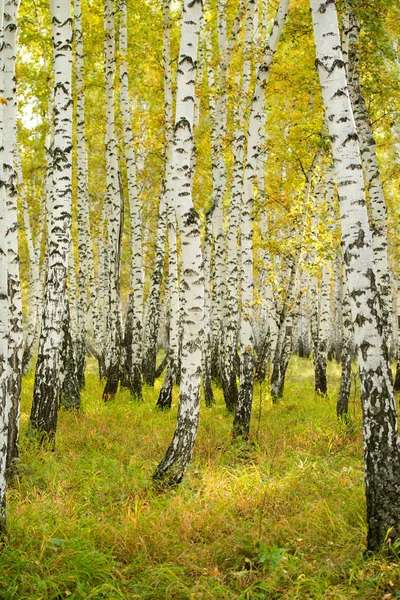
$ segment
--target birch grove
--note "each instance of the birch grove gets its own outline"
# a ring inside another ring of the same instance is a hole
[[[399,388],[399,231],[398,224],[399,104],[398,11],[393,0],[386,0],[394,16],[385,13],[382,0],[373,18],[364,3],[324,1],[193,0],[148,2],[117,0],[50,0],[49,6],[33,1],[1,0],[0,13],[0,533],[6,532],[6,481],[19,473],[19,437],[55,451],[58,418],[80,424],[91,417],[87,402],[96,377],[104,390],[96,411],[107,421],[113,410],[133,410],[134,424],[147,414],[146,437],[154,442],[153,462],[147,475],[156,489],[178,485],[188,471],[192,481],[200,414],[212,415],[219,449],[249,453],[263,426],[285,407],[294,385],[303,386],[310,372],[312,402],[329,410],[339,433],[354,431],[359,395],[362,412],[366,498],[367,548],[373,552],[396,544],[399,533],[400,457],[395,391]],[[169,447],[162,447],[158,422],[171,427]],[[215,438],[202,430],[206,446]],[[218,425],[229,417],[229,429]],[[131,442],[128,424],[126,444]]]
[[[43,437],[54,438],[56,431],[58,410],[59,374],[60,365],[59,360],[60,349],[62,342],[62,324],[65,312],[67,274],[70,243],[72,189],[72,25],[69,2],[54,0],[51,4],[54,82],[54,140],[52,149],[53,167],[53,188],[48,237],[48,262],[38,354],[36,366],[34,395],[30,419],[32,429],[37,430]]]

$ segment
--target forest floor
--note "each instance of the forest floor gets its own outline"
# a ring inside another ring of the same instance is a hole
[[[32,394],[33,373],[25,377],[23,389],[20,473],[8,490],[9,541],[0,554],[0,600],[49,599],[170,599],[174,600],[205,599],[223,600],[240,599],[400,599],[400,573],[398,562],[379,556],[364,556],[366,530],[359,400],[352,392],[350,425],[338,424],[334,411],[340,372],[337,364],[329,364],[330,395],[326,398],[314,397],[312,362],[292,358],[284,399],[274,406],[263,389],[255,388],[251,444],[231,444],[231,417],[225,410],[220,392],[212,409],[202,406],[199,433],[193,461],[181,486],[161,493],[152,487],[151,474],[163,455],[173,434],[176,415],[176,396],[172,412],[161,413],[154,409],[160,382],[155,389],[145,388],[145,403],[134,403],[124,391],[111,403],[104,405],[94,365],[89,371],[80,414],[60,412],[55,453],[39,448],[25,436]]]

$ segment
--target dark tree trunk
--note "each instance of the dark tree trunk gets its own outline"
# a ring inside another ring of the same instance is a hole
[[[86,359],[86,355],[85,351],[86,349],[86,345],[83,339],[77,341],[76,347],[76,371],[79,388],[82,391],[85,387],[85,377]]]
[[[73,344],[70,329],[70,314],[68,301],[66,301],[64,318],[62,327],[63,331],[63,342],[60,354],[60,369],[62,372],[62,384],[60,388],[60,395],[59,397],[60,405],[67,409],[79,410],[80,406],[80,390],[77,375]]]
[[[341,359],[342,370],[341,379],[341,385],[336,408],[337,416],[347,421],[348,415],[348,408],[351,389],[351,375],[352,359],[351,344],[349,340],[344,339],[342,346]]]
[[[238,389],[236,377],[236,373],[234,367],[228,373],[222,374],[221,380],[224,398],[225,404],[228,411],[233,413],[236,410],[238,402]],[[232,366],[234,366],[232,360]]]
[[[315,359],[314,372],[315,370],[315,392],[320,395],[327,395],[327,385],[326,362],[325,355],[321,354],[320,349],[318,352],[318,359]]]
[[[233,437],[236,438],[240,436],[244,439],[248,439],[250,430],[250,425],[253,395],[254,373],[254,359],[252,353],[244,352],[241,358],[241,374],[240,381],[241,381],[238,399],[238,404],[235,413],[233,424]]]
[[[109,401],[114,399],[118,390],[118,386],[120,378],[120,371],[118,363],[113,363],[108,370],[107,378],[102,397],[105,402]]]
[[[164,358],[162,360],[160,364],[156,367],[155,374],[155,379],[158,379],[162,374],[166,368],[168,364],[168,355],[166,354]]]
[[[394,382],[394,390],[396,391],[400,391],[400,360],[398,360],[396,366],[396,370]]]
[[[210,355],[206,348],[206,351],[203,351],[203,384],[204,398],[206,407],[210,407],[215,404],[215,400],[212,387],[211,367],[210,360]]]
[[[161,388],[157,403],[156,404],[156,408],[160,410],[169,410],[172,405],[172,394],[174,382],[174,376],[172,367],[169,364],[167,370],[165,377],[162,388]]]

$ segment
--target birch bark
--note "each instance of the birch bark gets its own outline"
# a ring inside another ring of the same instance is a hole
[[[361,160],[342,56],[335,3],[331,0],[310,0],[316,49],[316,59],[333,153],[335,174],[338,186],[343,253],[358,355],[363,416],[364,452],[368,532],[367,541],[368,549],[375,551],[382,547],[386,539],[393,540],[399,538],[400,508],[400,448],[395,404],[386,344],[382,332],[383,323],[375,280],[372,235],[369,227]]]
[[[77,335],[75,345],[76,355],[77,374],[80,390],[85,386],[85,375],[87,324],[92,322],[95,343],[97,348],[101,348],[97,293],[94,281],[94,268],[93,251],[90,232],[89,199],[88,188],[88,167],[85,131],[85,104],[84,81],[84,50],[82,26],[81,0],[74,0],[75,52],[76,96],[76,140],[77,162],[77,194],[78,216],[78,256],[79,260],[78,281],[77,316]],[[88,307],[88,286],[90,291],[90,299]]]
[[[48,247],[48,270],[45,290],[42,323],[35,377],[34,396],[30,419],[30,424],[33,429],[38,431],[42,440],[49,438],[52,442],[56,432],[58,405],[59,379],[59,356],[62,340],[62,323],[65,307],[67,270],[70,241],[72,186],[72,95],[71,91],[72,39],[72,27],[69,1],[51,0],[54,83],[54,145],[53,150],[54,184]]]
[[[210,104],[210,109],[212,121],[212,166],[213,188],[212,202],[213,208],[212,218],[213,226],[213,273],[211,305],[212,348],[211,367],[213,377],[219,381],[221,377],[221,347],[223,324],[223,317],[225,290],[225,240],[223,228],[223,199],[225,194],[227,178],[224,148],[227,125],[227,104],[228,100],[227,75],[230,65],[233,49],[237,39],[246,5],[245,1],[241,0],[233,26],[229,42],[227,35],[226,12],[227,0],[218,0],[218,41],[220,60],[218,70],[218,85],[216,98]],[[208,82],[212,84],[213,74]]]
[[[160,317],[160,307],[161,285],[163,273],[166,236],[167,202],[165,188],[161,195],[160,199],[157,230],[156,249],[156,257],[155,264],[151,280],[149,295],[147,299],[144,322],[143,361],[142,365],[144,382],[154,387],[156,365],[157,345]]]
[[[173,191],[173,167],[171,159],[173,132],[173,101],[170,46],[170,0],[165,0],[163,6],[164,27],[163,50],[164,76],[164,96],[167,164],[166,165],[166,181],[167,221],[168,253],[168,276],[167,281],[168,293],[167,306],[169,330],[168,341],[168,359],[167,370],[157,403],[157,408],[164,410],[170,408],[172,404],[172,391],[179,374],[180,348],[180,307],[178,281],[178,263],[175,209]],[[193,143],[192,150],[192,176],[195,168],[195,147]]]
[[[238,230],[242,200],[242,184],[245,140],[245,118],[246,103],[250,85],[251,63],[251,47],[255,6],[255,1],[248,4],[245,23],[244,40],[244,58],[241,91],[235,117],[235,125],[233,145],[233,165],[231,197],[229,211],[227,237],[224,311],[222,324],[223,332],[221,347],[221,363],[220,367],[222,387],[226,406],[230,412],[234,412],[237,406],[238,396],[235,362],[237,351],[238,325],[238,286],[239,282],[238,265]]]
[[[7,388],[7,382],[10,372],[8,357],[8,350],[10,310],[8,291],[8,255],[6,239],[6,234],[9,228],[8,204],[6,200],[4,170],[3,166],[4,156],[4,104],[0,102],[0,538],[6,533],[6,470],[8,435],[8,424],[11,398]],[[4,97],[4,30],[3,26],[4,14],[4,0],[0,0],[0,95]]]
[[[8,355],[11,369],[8,380],[8,386],[11,399],[11,405],[9,419],[7,465],[9,470],[18,457],[19,414],[22,372],[22,309],[19,267],[18,237],[17,194],[17,176],[15,160],[16,142],[16,83],[15,74],[18,1],[14,0],[6,0],[4,4],[4,45],[3,49],[4,63],[4,95],[5,99],[3,131],[4,139],[3,164],[3,174],[5,182],[5,190],[8,207],[9,221],[9,227],[6,233],[8,252],[8,276],[10,319],[10,335],[8,347]]]
[[[358,50],[360,23],[350,7],[348,15],[349,20],[348,77],[349,92],[357,131],[363,170],[367,186],[367,191],[370,208],[370,226],[371,230],[376,283],[380,298],[384,332],[386,342],[389,346],[391,338],[392,302],[391,284],[388,263],[387,240],[387,212],[382,183],[376,153],[376,146],[372,126],[362,91],[358,69]]]
[[[135,398],[142,399],[142,343],[143,321],[143,280],[142,257],[142,225],[141,210],[139,204],[136,177],[136,162],[129,104],[129,88],[127,64],[128,43],[127,32],[127,13],[126,0],[120,0],[119,7],[121,17],[120,24],[120,36],[119,40],[121,60],[120,65],[120,93],[121,109],[124,132],[125,154],[128,182],[128,193],[130,210],[131,230],[131,287],[133,291],[132,304],[132,331],[131,356],[130,391]]]
[[[115,54],[115,34],[114,30],[115,12],[113,0],[104,0],[104,65],[106,96],[106,196],[105,200],[107,207],[108,289],[107,323],[105,353],[105,360],[107,381],[103,393],[105,402],[115,397],[118,387],[120,372],[121,346],[122,337],[120,315],[120,264],[122,215],[119,176],[115,129],[115,101],[114,92],[116,61]]]
[[[28,320],[26,337],[22,354],[22,375],[25,375],[28,371],[38,339],[40,328],[40,317],[39,312],[41,307],[42,291],[42,284],[41,275],[39,270],[40,262],[41,243],[44,230],[44,224],[38,232],[34,241],[31,222],[23,179],[19,153],[16,153],[16,161],[18,180],[18,188],[22,206],[24,227],[27,243],[29,259],[29,297]]]
[[[281,0],[277,10],[272,30],[267,44],[264,50],[262,62],[258,67],[255,91],[251,105],[248,131],[247,150],[243,184],[242,214],[241,223],[241,253],[242,275],[242,302],[240,320],[240,384],[237,407],[234,418],[233,427],[233,435],[247,438],[249,434],[252,403],[253,397],[254,369],[254,344],[252,328],[253,278],[253,200],[253,180],[256,175],[260,141],[260,125],[263,121],[263,115],[265,108],[265,91],[269,76],[270,68],[284,24],[290,0]]]
[[[172,158],[174,170],[174,191],[176,212],[182,247],[182,269],[181,282],[183,311],[182,362],[179,405],[177,424],[173,438],[165,456],[152,475],[155,480],[161,480],[164,485],[172,485],[180,482],[191,460],[198,426],[201,364],[204,306],[204,288],[203,265],[200,236],[199,219],[192,202],[192,180],[191,173],[195,100],[195,81],[199,35],[202,11],[202,0],[184,0],[183,5],[180,47],[177,74],[177,96]]]

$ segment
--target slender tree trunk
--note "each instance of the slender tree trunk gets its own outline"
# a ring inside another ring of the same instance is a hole
[[[160,317],[160,307],[161,285],[163,273],[166,232],[167,201],[165,191],[163,191],[161,195],[159,209],[156,248],[156,257],[155,264],[151,280],[150,289],[145,312],[144,325],[143,360],[143,378],[145,383],[154,387],[157,352],[157,345]]]
[[[86,313],[90,312],[95,342],[98,349],[102,348],[99,339],[99,327],[97,309],[97,296],[94,281],[94,268],[93,253],[90,232],[88,181],[88,168],[85,132],[85,105],[84,82],[84,55],[81,7],[81,0],[74,0],[75,53],[76,93],[76,134],[77,156],[77,193],[78,215],[78,256],[79,260],[78,281],[77,316],[77,333],[75,345],[76,355],[77,375],[80,389],[84,389],[85,383],[86,349],[87,328],[88,318]],[[90,289],[90,299],[88,311],[88,285]]]
[[[397,334],[396,347],[397,357],[396,370],[394,382],[394,390],[398,392],[400,389],[400,291],[397,287],[397,308],[396,312],[397,324]]]
[[[339,30],[335,3],[331,1],[310,0],[315,39],[318,69],[332,148],[336,178],[338,186],[342,236],[342,245],[358,354],[363,416],[364,450],[368,533],[367,540],[368,550],[377,551],[384,545],[386,539],[392,540],[400,538],[400,448],[395,404],[386,344],[382,332],[383,323],[375,281],[373,248],[371,231],[369,226],[360,154],[350,100],[347,90],[346,76],[340,43]]]
[[[107,381],[103,393],[103,397],[105,401],[113,399],[117,393],[120,373],[122,338],[120,314],[120,262],[122,223],[121,198],[119,182],[119,171],[116,142],[114,112],[115,108],[114,91],[116,60],[115,55],[115,35],[114,30],[115,10],[112,0],[105,0],[104,7],[104,29],[105,33],[104,44],[104,67],[106,91],[106,196],[107,213],[108,273],[108,296],[105,359]]]
[[[353,328],[351,316],[351,311],[347,287],[343,277],[342,276],[341,289],[341,302],[342,312],[341,316],[342,320],[343,337],[341,355],[341,365],[342,369],[341,376],[341,384],[336,409],[338,418],[347,419],[349,401],[351,389],[352,354],[353,332]]]
[[[210,289],[211,267],[212,223],[212,217],[210,213],[205,214],[205,226],[203,254],[204,254],[204,293],[205,297],[204,308],[204,334],[202,350],[202,360],[203,382],[204,398],[206,407],[211,407],[215,402],[212,386],[211,361],[211,347],[212,343],[211,334],[211,294]]]
[[[29,212],[23,180],[19,154],[16,155],[18,180],[18,186],[22,204],[24,228],[27,241],[29,260],[29,298],[28,317],[27,332],[22,354],[22,376],[28,372],[37,342],[40,330],[40,312],[42,297],[42,283],[40,271],[40,261],[41,243],[44,229],[44,225],[38,232],[34,243],[31,222],[31,218]]]
[[[3,164],[4,160],[4,104],[0,102],[0,540],[6,532],[6,472],[9,416],[11,405],[11,397],[8,392],[7,381],[11,371],[8,358],[9,354],[8,348],[10,324],[10,311],[8,291],[8,255],[6,237],[9,227],[10,220],[8,212],[9,208],[6,197],[4,170]],[[4,31],[3,27],[4,11],[4,0],[0,0],[0,93],[4,97]]]
[[[176,382],[179,374],[180,346],[180,309],[178,279],[178,260],[176,230],[176,219],[173,192],[173,166],[171,162],[171,158],[173,131],[173,118],[172,101],[173,103],[171,68],[170,43],[170,0],[164,0],[163,8],[164,24],[163,52],[164,74],[164,95],[167,163],[166,168],[167,225],[168,243],[168,290],[167,311],[169,316],[168,357],[167,369],[156,407],[162,410],[168,410],[172,404],[172,394],[173,386]],[[193,143],[192,152],[192,174],[195,167],[195,148]]]
[[[269,77],[270,67],[284,24],[288,8],[289,0],[281,0],[276,15],[268,43],[265,49],[262,62],[258,68],[256,85],[251,107],[248,134],[246,165],[244,174],[241,227],[242,296],[241,316],[240,329],[240,385],[237,408],[235,412],[233,427],[233,435],[247,438],[249,434],[253,393],[254,371],[254,345],[252,328],[253,278],[253,226],[252,222],[253,202],[253,181],[256,171],[260,140],[259,123],[263,121],[262,115],[265,109],[265,90]]]
[[[234,134],[233,151],[234,164],[233,168],[231,198],[227,234],[225,300],[224,305],[222,342],[220,346],[220,368],[222,388],[227,409],[231,412],[235,412],[238,402],[238,390],[236,376],[235,360],[237,351],[238,327],[238,252],[237,248],[238,230],[242,200],[242,181],[245,138],[244,130],[245,124],[244,118],[246,105],[245,104],[250,85],[251,45],[255,7],[255,2],[250,2],[247,8],[244,38],[244,51],[246,58],[244,62],[241,99],[237,109]]]
[[[331,275],[330,266],[323,264],[322,271],[321,284],[319,294],[318,335],[318,361],[316,368],[315,391],[319,394],[326,395],[328,390],[327,385],[327,362],[328,340],[330,309],[330,283]]]
[[[171,408],[172,403],[172,393],[173,385],[177,380],[179,368],[180,340],[180,310],[178,280],[178,259],[176,239],[176,223],[175,212],[171,195],[169,195],[168,220],[168,236],[169,270],[168,282],[169,292],[169,328],[168,361],[167,372],[158,398],[157,407],[163,410]]]
[[[60,362],[61,368],[60,375],[60,395],[59,397],[60,405],[69,410],[78,410],[80,407],[80,387],[77,372],[73,339],[71,332],[71,324],[69,304],[66,300],[63,322],[63,341],[60,356]]]
[[[385,340],[389,347],[391,338],[392,320],[392,299],[391,284],[388,263],[387,240],[387,213],[382,183],[376,153],[376,146],[371,123],[362,91],[358,69],[358,50],[360,23],[350,7],[349,12],[349,48],[348,81],[350,97],[357,131],[363,170],[366,182],[370,208],[370,223],[372,238],[376,283],[380,298]]]
[[[72,177],[71,153],[72,147],[72,95],[71,91],[72,33],[70,6],[68,0],[52,0],[51,4],[54,63],[54,147],[53,151],[54,171],[54,180],[53,201],[50,224],[48,251],[48,267],[43,310],[41,331],[35,377],[34,396],[30,419],[31,428],[39,432],[42,440],[48,439],[53,440],[56,432],[58,405],[60,350],[62,342],[62,325],[65,309],[68,256],[70,244]]]
[[[164,485],[172,485],[180,482],[190,462],[197,433],[199,413],[201,358],[202,351],[201,340],[203,335],[204,293],[203,263],[198,216],[192,204],[192,178],[191,174],[192,156],[196,62],[202,11],[202,2],[184,0],[182,16],[181,37],[177,75],[177,97],[172,159],[175,176],[175,184],[176,212],[182,247],[182,272],[181,281],[183,312],[182,363],[178,417],[175,433],[166,454],[152,475],[155,480],[161,480]]]
[[[10,336],[8,346],[8,358],[11,369],[8,380],[8,392],[11,398],[11,405],[9,417],[7,460],[7,467],[10,471],[18,456],[19,417],[22,371],[22,310],[18,246],[17,185],[17,176],[15,160],[16,142],[16,86],[15,73],[18,1],[14,0],[6,0],[4,4],[4,95],[5,99],[3,132],[4,138],[3,165],[3,172],[9,219],[9,228],[6,234],[8,253],[8,277],[10,317]]]
[[[121,101],[121,109],[124,131],[125,154],[127,170],[131,228],[131,286],[133,290],[132,303],[132,326],[130,388],[133,398],[142,399],[142,346],[143,324],[143,279],[142,256],[142,225],[141,210],[139,204],[136,180],[136,163],[129,105],[129,92],[127,62],[128,43],[127,36],[127,13],[126,0],[120,0],[119,7],[121,15],[119,44],[121,57],[120,74],[121,89],[120,93]]]
[[[234,46],[237,40],[243,15],[245,10],[246,2],[241,0],[232,29],[231,36],[228,42],[226,17],[227,7],[227,0],[218,0],[218,37],[219,57],[217,97],[210,102],[210,109],[212,121],[212,149],[213,209],[212,214],[214,243],[213,247],[213,268],[211,306],[211,323],[212,337],[211,370],[213,378],[217,381],[221,382],[221,360],[223,360],[222,343],[223,319],[225,292],[225,266],[226,262],[225,245],[225,238],[223,228],[223,200],[226,189],[227,176],[224,149],[227,126],[227,109],[228,97],[227,76]],[[211,69],[209,69],[209,85],[213,85],[214,76]],[[230,377],[228,385],[233,385]],[[209,48],[208,55],[212,54]],[[231,405],[227,408],[232,410]]]

